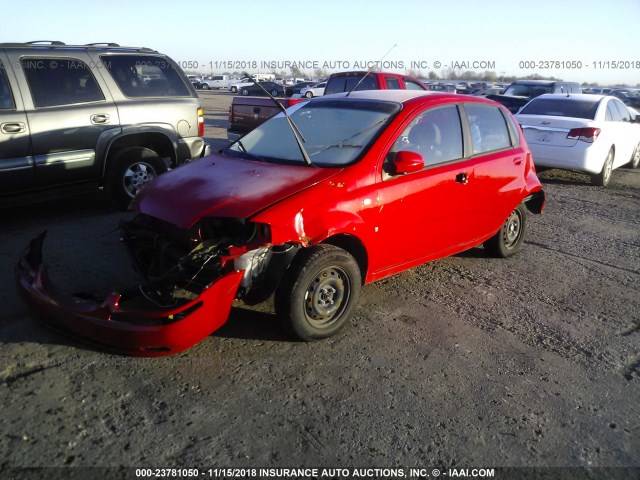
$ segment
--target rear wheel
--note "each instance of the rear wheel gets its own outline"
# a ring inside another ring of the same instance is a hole
[[[512,256],[520,250],[527,230],[527,210],[525,204],[520,204],[509,216],[499,231],[492,237],[484,243],[484,248],[493,256],[500,258],[506,258]]]
[[[631,168],[638,168],[640,165],[640,141],[636,146],[636,147],[633,153],[629,164]]]
[[[611,177],[613,167],[614,152],[612,147],[609,151],[606,158],[601,172],[597,174],[591,175],[591,182],[595,185],[604,187],[608,185]]]
[[[130,147],[118,151],[110,157],[105,180],[104,188],[111,200],[118,208],[126,209],[131,201],[142,187],[155,178],[168,170],[167,166],[154,150],[142,147]]]
[[[201,84],[201,89],[205,90],[209,90],[209,88],[208,84],[203,84],[205,83]]]
[[[361,288],[361,277],[360,270],[355,260],[348,252],[335,246],[322,244],[302,250],[295,258],[275,294],[274,302],[277,315],[283,320],[286,326],[294,335],[303,340],[308,341],[326,338],[337,333],[350,318],[356,306]]]
[[[313,93],[311,91],[307,91],[305,94],[306,99],[307,98],[311,98],[313,97]]]

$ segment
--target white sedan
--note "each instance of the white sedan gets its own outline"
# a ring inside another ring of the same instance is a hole
[[[609,183],[612,170],[628,163],[633,169],[640,165],[640,121],[635,111],[629,110],[619,99],[610,96],[583,94],[546,94],[534,98],[520,110],[516,117],[522,128],[533,156],[534,164],[538,166],[583,171],[589,173],[594,184],[604,186]]]
[[[308,98],[324,95],[324,91],[326,86],[326,82],[322,82],[311,86],[303,88],[300,92],[301,96]]]

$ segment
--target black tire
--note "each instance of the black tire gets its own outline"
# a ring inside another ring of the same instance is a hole
[[[131,201],[142,187],[159,175],[165,173],[168,169],[164,162],[155,151],[142,147],[128,147],[114,153],[108,159],[104,187],[105,191],[115,205],[121,209],[127,209]]]
[[[329,337],[337,333],[350,318],[357,304],[362,284],[360,270],[356,261],[349,253],[342,249],[331,245],[322,244],[313,247],[302,249],[294,259],[275,293],[274,302],[276,313],[289,331],[301,340],[310,341]]]
[[[613,161],[614,157],[614,152],[612,147],[608,153],[603,165],[602,171],[600,173],[591,175],[591,183],[598,186],[606,187],[609,183],[611,178]]]
[[[527,210],[525,204],[520,204],[514,209],[498,232],[492,237],[484,242],[484,247],[488,253],[495,257],[502,258],[507,258],[518,252],[521,248],[526,234],[528,222],[527,221]]]
[[[231,92],[233,93],[237,93],[237,88],[236,86],[232,86],[230,89]]]
[[[204,90],[209,90],[209,88],[208,84],[201,84],[201,89]]]
[[[640,141],[636,146],[629,163],[630,168],[639,168],[640,166]]]
[[[313,92],[309,91],[307,91],[304,96],[307,98],[312,98],[313,96]]]

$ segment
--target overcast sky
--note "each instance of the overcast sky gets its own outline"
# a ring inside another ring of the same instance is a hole
[[[416,70],[425,75],[432,70],[442,74],[447,67],[478,71],[493,70],[499,75],[524,76],[535,73],[576,81],[591,81],[603,84],[640,84],[640,0],[584,0],[568,2],[559,0],[495,1],[450,0],[358,1],[335,0],[313,1],[216,1],[186,2],[151,0],[93,2],[73,0],[58,2],[39,0],[16,3],[0,0],[4,6],[0,20],[0,42],[59,40],[66,43],[113,42],[123,45],[151,47],[169,55],[186,69],[196,65],[201,73],[244,70],[268,72],[273,65],[277,71],[287,70],[285,62],[298,62],[310,72],[314,68],[333,70],[361,69],[380,59],[396,44],[384,60],[383,69],[394,71]]]

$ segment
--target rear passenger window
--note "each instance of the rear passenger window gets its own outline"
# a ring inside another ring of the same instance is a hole
[[[0,110],[6,110],[15,108],[14,102],[4,65],[0,61]]]
[[[160,57],[144,55],[105,55],[100,57],[107,69],[118,85],[124,95],[128,97],[154,97],[177,96],[191,96],[191,92],[182,77],[177,70],[177,66],[164,57]]]
[[[610,104],[617,110],[618,114],[617,121],[630,122],[631,118],[629,111],[623,103],[617,100],[610,100]]]
[[[468,119],[472,142],[472,154],[478,154],[503,149],[511,147],[511,142],[507,125],[503,116],[498,107],[486,105],[465,104],[465,110]]]
[[[21,59],[21,65],[27,80],[35,107],[45,107],[95,102],[105,100],[104,96],[88,66],[82,61],[78,59],[60,58],[47,58],[27,57]]]

